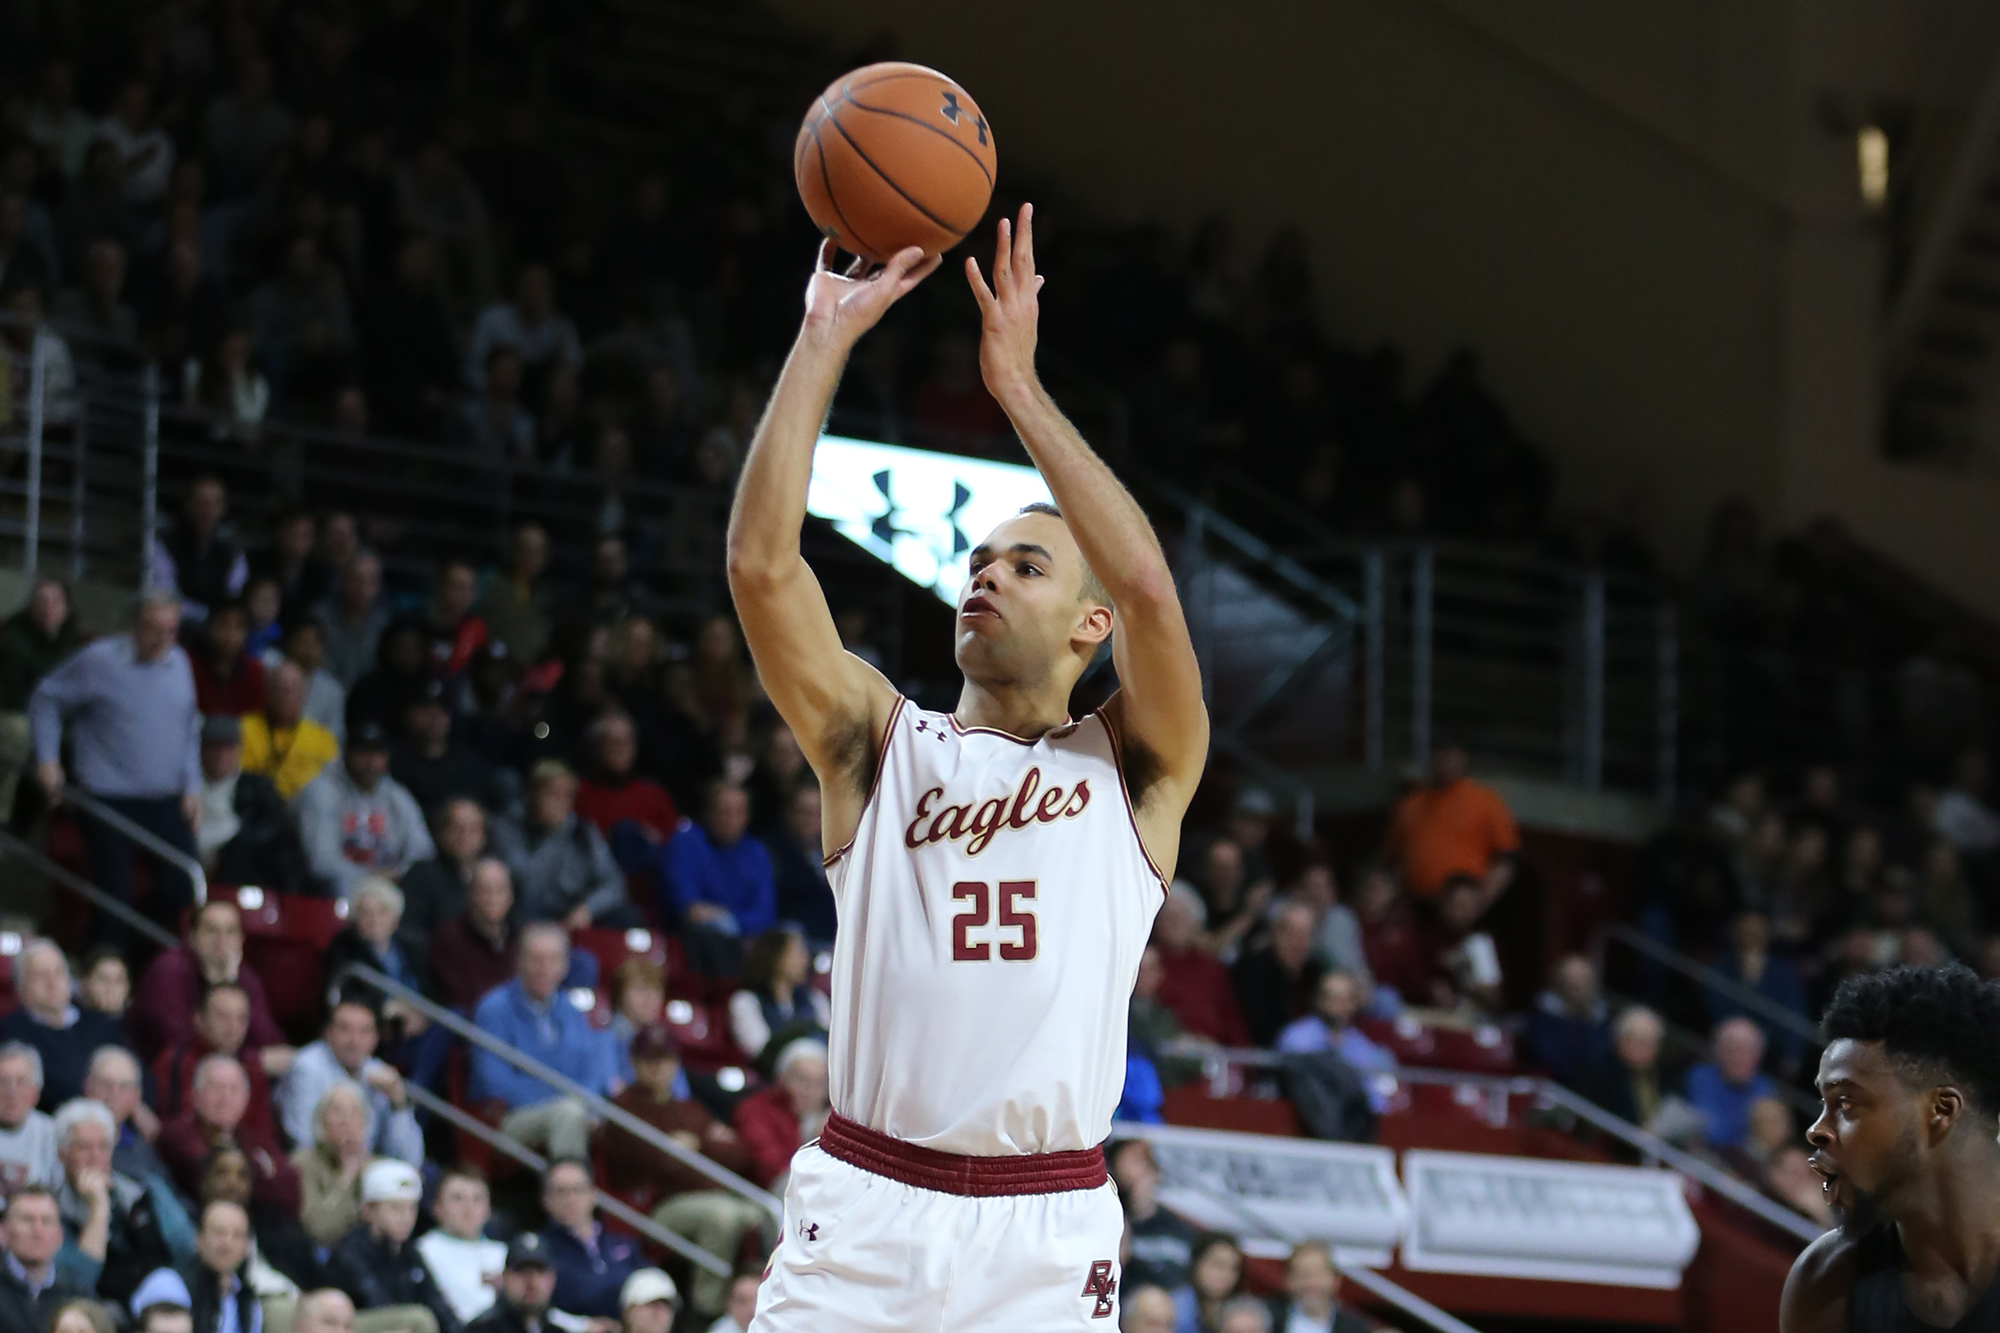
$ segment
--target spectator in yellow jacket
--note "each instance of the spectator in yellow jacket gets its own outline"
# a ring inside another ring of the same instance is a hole
[[[286,660],[271,670],[267,682],[265,711],[242,717],[242,771],[267,776],[287,802],[291,800],[330,762],[339,757],[340,748],[332,733],[319,723],[303,716],[307,682],[298,666]]]

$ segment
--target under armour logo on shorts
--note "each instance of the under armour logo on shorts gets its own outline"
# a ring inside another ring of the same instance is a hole
[[[1084,1298],[1096,1298],[1091,1317],[1098,1319],[1109,1318],[1114,1312],[1118,1281],[1111,1275],[1115,1264],[1109,1260],[1093,1261],[1080,1296]]]
[[[820,1228],[818,1223],[808,1223],[802,1220],[798,1224],[800,1237],[807,1242],[816,1242]]]

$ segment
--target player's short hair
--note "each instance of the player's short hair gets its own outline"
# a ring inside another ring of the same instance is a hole
[[[2000,1048],[1992,1037],[2000,1028],[2000,984],[1983,981],[1962,963],[1933,968],[1904,966],[1851,976],[1841,983],[1821,1020],[1822,1037],[1827,1042],[1842,1039],[1881,1043],[1889,1060],[1907,1082],[1934,1086],[1949,1083],[1959,1088],[1980,1116],[1991,1121],[2000,1111]]]
[[[1108,607],[1113,605],[1111,597],[1086,560],[1083,564],[1083,576],[1079,592],[1080,600],[1093,601]],[[1021,507],[1019,514],[1038,514],[1053,517],[1066,523],[1066,519],[1059,507],[1052,502],[1035,501]]]

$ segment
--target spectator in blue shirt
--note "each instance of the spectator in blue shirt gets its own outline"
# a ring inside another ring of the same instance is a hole
[[[1574,954],[1561,958],[1553,970],[1550,987],[1539,996],[1529,1019],[1527,1038],[1531,1055],[1557,1082],[1574,1089],[1594,1071],[1609,1067],[1612,1057],[1607,1008],[1601,996],[1596,968],[1588,957]]]
[[[1372,1108],[1378,1115],[1386,1110],[1391,1090],[1371,1074],[1396,1074],[1396,1057],[1351,1025],[1365,997],[1360,979],[1344,971],[1330,970],[1321,977],[1315,992],[1313,1011],[1287,1025],[1279,1033],[1274,1047],[1282,1054],[1301,1054],[1334,1051],[1361,1075]]]
[[[646,1263],[634,1240],[607,1231],[595,1217],[596,1193],[587,1159],[558,1159],[551,1162],[544,1175],[542,1202],[550,1224],[540,1233],[556,1281],[551,1305],[572,1315],[618,1319],[622,1313],[618,1299],[625,1280]]]
[[[1811,1024],[1804,987],[1796,968],[1788,959],[1770,955],[1771,921],[1762,912],[1741,913],[1730,926],[1731,950],[1714,965],[1718,972],[1799,1018],[1802,1023]],[[1762,1030],[1782,1069],[1795,1069],[1803,1051],[1801,1034],[1749,1009],[1714,990],[1704,990],[1711,1024],[1739,1015],[1751,1017]]]
[[[1761,1098],[1776,1096],[1775,1084],[1759,1070],[1766,1049],[1763,1033],[1750,1019],[1740,1016],[1727,1019],[1716,1026],[1712,1039],[1712,1061],[1694,1066],[1687,1075],[1686,1098],[1704,1115],[1706,1144],[1717,1149],[1742,1147],[1747,1139],[1750,1107]]]
[[[54,799],[68,780],[192,859],[197,851],[192,827],[204,785],[199,754],[200,718],[190,660],[176,642],[181,620],[180,601],[170,593],[152,592],[142,597],[129,632],[94,642],[45,675],[31,697],[28,710],[39,779]],[[81,824],[97,885],[129,904],[134,844],[122,833],[87,815]],[[193,889],[183,870],[153,857],[154,888],[143,907],[157,921],[175,930]],[[96,931],[108,941],[123,940],[123,927],[100,914]],[[69,734],[73,770],[66,775],[61,760],[65,726]]]
[[[748,796],[742,785],[719,781],[709,788],[701,823],[684,826],[662,851],[662,877],[666,887],[668,916],[685,924],[690,957],[740,958],[740,941],[769,929],[775,922],[775,886],[771,859],[763,844],[746,836],[750,811]]]
[[[486,994],[476,1006],[473,1019],[479,1028],[600,1096],[616,1092],[616,1058],[608,1033],[596,1031],[560,989],[570,964],[570,940],[561,925],[541,921],[521,930],[516,979]],[[479,1047],[473,1047],[469,1091],[474,1100],[504,1103],[501,1131],[527,1145],[542,1148],[548,1157],[588,1158],[591,1117],[582,1099],[562,1093]]]

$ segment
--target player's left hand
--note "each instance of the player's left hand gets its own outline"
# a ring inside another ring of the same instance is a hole
[[[1035,272],[1032,229],[1033,204],[1023,204],[1017,225],[1004,217],[998,223],[992,287],[988,287],[975,258],[966,257],[965,272],[981,311],[982,331],[980,354],[982,375],[989,392],[1004,405],[1010,397],[1031,387],[1035,380],[1034,361],[1038,334],[1039,294],[1045,279]]]

